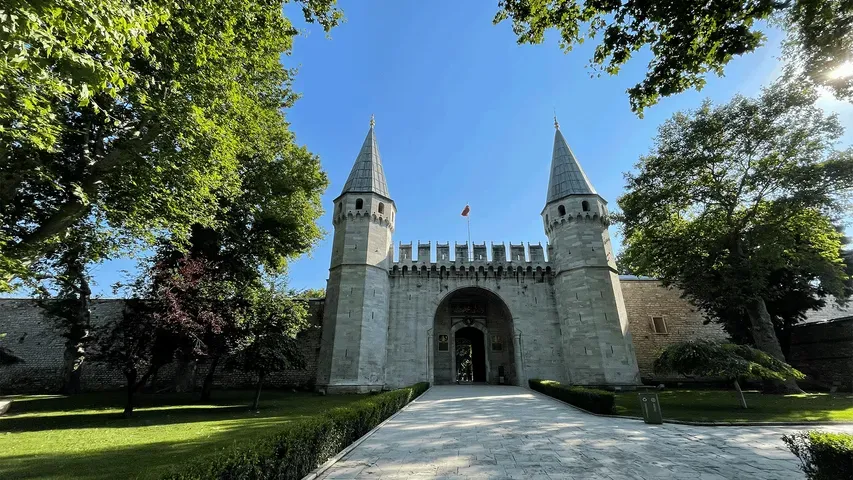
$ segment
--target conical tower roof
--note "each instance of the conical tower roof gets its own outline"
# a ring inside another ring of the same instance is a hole
[[[350,193],[374,193],[390,199],[385,176],[374,131],[375,121],[371,117],[370,128],[357,158],[349,176],[344,186],[341,194]]]
[[[555,125],[556,129],[553,148],[550,176],[546,204],[570,195],[583,194],[597,194],[563,136],[555,119]]]

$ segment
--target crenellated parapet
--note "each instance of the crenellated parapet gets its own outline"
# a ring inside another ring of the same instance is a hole
[[[574,223],[575,224],[598,224],[602,225],[606,228],[610,227],[611,221],[609,215],[600,215],[594,212],[580,212],[576,214],[570,214],[558,215],[554,217],[546,216],[545,230],[546,234],[550,234],[553,229],[561,225]]]
[[[417,245],[417,255],[414,255],[413,242],[399,243],[395,252],[391,270],[391,275],[424,274],[434,274],[438,275],[477,274],[487,277],[515,275],[551,275],[551,266],[545,258],[545,248],[540,244],[509,243],[509,251],[505,243],[474,243],[470,245],[466,242],[436,242],[433,249],[433,242],[423,243],[419,241]]]
[[[336,212],[332,221],[334,226],[337,226],[344,221],[352,221],[356,222],[360,221],[367,222],[371,222],[381,226],[387,227],[393,232],[395,228],[393,218],[383,213],[379,213],[377,208],[377,211],[372,212],[365,210],[351,210],[344,212]]]

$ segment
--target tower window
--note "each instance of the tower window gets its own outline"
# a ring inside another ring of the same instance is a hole
[[[355,207],[358,211],[359,210],[363,208],[363,199],[359,198],[360,199],[356,199]]]
[[[659,334],[668,334],[666,322],[663,317],[658,316],[654,316],[652,319],[652,326],[654,333]]]
[[[338,213],[342,212],[342,202],[338,202],[337,207]]]
[[[380,202],[378,205],[378,212],[381,214],[385,213],[384,212],[384,203]]]
[[[588,201],[583,201],[582,204],[582,210],[585,211],[589,211],[589,205]]]
[[[566,210],[564,206],[563,205],[559,205],[558,207],[558,211],[560,216],[565,216],[566,214]]]
[[[546,223],[549,223],[549,216],[550,215],[546,214],[545,219]]]

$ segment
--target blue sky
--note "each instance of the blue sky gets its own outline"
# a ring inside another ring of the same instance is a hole
[[[555,33],[541,46],[517,46],[509,23],[491,25],[498,0],[470,2],[342,1],[346,22],[326,36],[318,25],[303,25],[305,33],[296,39],[293,55],[282,59],[286,66],[299,68],[294,87],[303,97],[286,113],[299,142],[318,154],[331,182],[323,200],[327,212],[318,222],[328,233],[310,255],[293,261],[288,272],[291,288],[325,288],[330,257],[332,200],[339,194],[367,133],[370,115],[376,115],[376,133],[390,193],[398,208],[394,242],[466,241],[466,225],[459,212],[470,203],[472,239],[476,242],[547,242],[539,215],[544,204],[553,138],[553,111],[557,113],[561,129],[594,186],[613,209],[624,187],[623,174],[649,149],[658,125],[678,110],[696,108],[706,96],[723,103],[736,93],[753,95],[777,76],[779,32],[773,32],[765,47],[728,65],[725,78],[712,77],[702,92],[691,91],[662,101],[641,119],[631,113],[625,90],[642,79],[648,58],[639,54],[615,77],[590,78],[591,71],[585,67],[593,49],[593,41],[567,55],[558,48]],[[121,259],[92,267],[97,293],[111,297],[111,284],[123,277],[122,270],[133,270],[134,260]],[[838,111],[848,129],[853,130],[853,106],[826,99],[823,107]],[[843,144],[853,144],[853,131],[848,131]],[[299,12],[288,7],[291,18],[299,18]]]

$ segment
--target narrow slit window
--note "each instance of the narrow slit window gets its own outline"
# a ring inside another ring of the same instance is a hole
[[[664,317],[657,316],[652,318],[652,326],[655,334],[668,334],[667,327]]]
[[[356,199],[355,207],[358,211],[359,210],[363,208],[363,199],[359,198],[360,199]]]
[[[380,202],[378,205],[378,211],[380,214],[384,214],[384,203]]]
[[[566,215],[566,211],[565,206],[561,205],[559,205],[558,208],[558,212],[560,216],[564,216]]]
[[[582,210],[585,211],[589,211],[589,202],[587,201],[583,201],[582,204]]]

